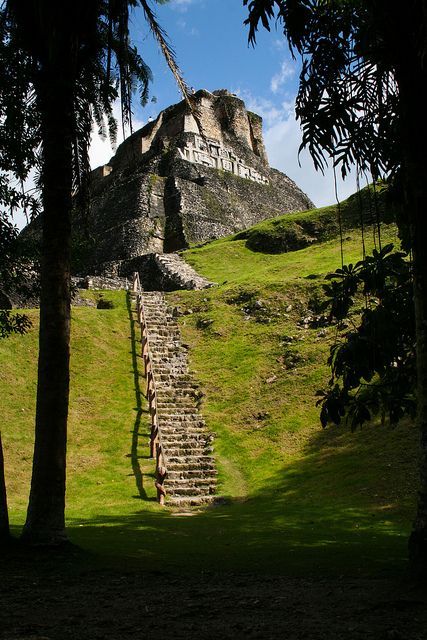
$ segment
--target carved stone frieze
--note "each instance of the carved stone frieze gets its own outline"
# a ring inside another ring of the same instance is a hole
[[[203,140],[202,136],[194,135],[193,140],[188,140],[184,147],[178,147],[178,151],[181,159],[208,167],[229,172],[239,177],[251,180],[260,184],[269,184],[269,180],[253,168],[248,166],[230,149],[223,147],[219,141],[211,139]]]

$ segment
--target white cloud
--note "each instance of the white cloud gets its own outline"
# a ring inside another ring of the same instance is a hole
[[[194,3],[197,0],[172,0],[170,4],[171,8],[183,13],[187,11],[190,5]]]
[[[13,211],[11,218],[11,222],[19,229],[21,229],[25,227],[29,221],[26,216],[23,209],[20,208]],[[35,184],[36,170],[32,169],[30,172],[28,177],[23,186],[26,193],[31,192],[31,195],[37,195],[35,191]],[[15,188],[19,190],[20,188],[20,183],[16,183],[15,180],[11,179],[11,184]]]
[[[194,27],[188,28],[187,22],[183,18],[179,18],[176,22],[177,27],[182,30],[187,34],[185,35],[193,36],[197,36],[199,35],[199,31],[198,29]]]
[[[107,164],[115,152],[108,137],[106,139],[102,139],[99,135],[95,126],[94,125],[92,132],[92,137],[89,150],[90,166],[93,169],[101,165]],[[123,142],[123,133],[121,125],[120,105],[118,101],[117,101],[113,108],[113,116],[118,120],[117,146]],[[146,124],[140,120],[133,118],[132,123],[133,131],[136,131]]]
[[[324,175],[320,172],[315,170],[312,159],[307,151],[302,151],[298,159],[298,151],[301,141],[301,134],[299,125],[293,112],[284,112],[282,118],[277,118],[273,124],[265,128],[264,135],[265,144],[270,165],[282,171],[292,179],[309,196],[316,206],[325,206],[336,202],[333,171],[331,167],[326,170]],[[339,200],[343,200],[356,191],[356,172],[354,171],[343,181],[338,170],[337,173],[337,187]]]
[[[275,95],[285,84],[287,80],[295,75],[296,69],[295,65],[288,61],[289,60],[284,60],[281,65],[279,72],[273,76],[271,80],[270,87],[271,90]]]
[[[232,91],[241,98],[245,103],[247,109],[261,116],[265,124],[271,126],[283,116],[283,110],[273,104],[271,100],[258,96],[254,96],[247,90],[236,89]]]
[[[264,128],[264,140],[270,165],[278,169],[290,177],[312,200],[316,206],[325,206],[336,202],[334,184],[333,168],[328,168],[324,175],[314,169],[313,162],[308,152],[303,150],[298,159],[298,152],[301,141],[301,133],[299,123],[295,120],[294,100],[285,100],[276,105],[272,100],[252,95],[250,91],[237,89],[233,92],[243,99],[248,110],[255,112],[263,118]],[[344,182],[338,170],[337,177],[338,196],[342,200],[356,191],[356,171],[352,172]]]
[[[272,45],[274,49],[279,50],[279,51],[284,49],[287,43],[284,37],[282,39],[278,38],[274,40]]]

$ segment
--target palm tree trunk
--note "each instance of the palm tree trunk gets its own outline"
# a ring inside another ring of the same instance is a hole
[[[1,433],[0,431],[0,544],[10,539],[9,523],[6,488],[5,480],[3,450],[2,446]]]
[[[27,541],[38,544],[57,544],[65,540],[65,513],[66,451],[69,386],[70,296],[70,247],[72,195],[72,160],[73,96],[72,47],[63,43],[50,52],[50,58],[42,71],[40,84],[37,89],[40,101],[42,117],[43,163],[43,225],[38,376],[35,443],[31,487],[27,518],[22,537]]]

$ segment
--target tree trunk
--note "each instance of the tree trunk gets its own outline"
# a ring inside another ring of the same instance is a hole
[[[6,488],[5,480],[3,450],[2,446],[1,433],[0,431],[0,544],[10,539],[9,523]]]
[[[417,375],[417,424],[420,434],[420,478],[417,509],[409,544],[410,566],[414,573],[427,575],[427,179],[425,164],[427,141],[427,122],[425,116],[425,102],[427,90],[427,70],[419,48],[421,43],[417,31],[420,25],[425,24],[423,7],[426,3],[422,0],[414,4],[411,11],[407,10],[402,13],[399,49],[401,62],[397,74],[401,114],[401,135],[403,156],[402,177],[407,217],[409,221],[413,259],[414,297],[416,333]]]
[[[417,375],[417,424],[420,434],[420,478],[416,516],[409,542],[410,565],[414,573],[427,574],[427,187],[426,183],[427,177],[419,175],[418,186],[423,186],[415,192],[415,197],[411,199],[411,222],[410,226],[413,255],[414,281],[414,296],[416,329]],[[421,172],[413,166],[411,172],[413,178]],[[407,184],[413,193],[414,181],[408,179]]]
[[[72,193],[72,158],[73,96],[72,47],[70,41],[59,43],[61,34],[51,46],[49,56],[42,69],[40,84],[36,88],[40,102],[42,115],[43,165],[43,224],[38,375],[35,441],[30,497],[23,539],[34,544],[57,544],[66,540],[65,527],[65,513],[66,451],[69,385],[70,295],[70,248]]]

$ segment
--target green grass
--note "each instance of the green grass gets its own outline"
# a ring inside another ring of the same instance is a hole
[[[145,405],[136,391],[144,382],[137,374],[139,342],[134,341],[124,293],[104,293],[116,306],[113,310],[73,309],[72,364],[67,514],[70,537],[75,543],[117,563],[160,570],[237,570],[305,574],[350,574],[375,575],[402,570],[406,555],[406,542],[415,505],[417,433],[409,423],[394,429],[376,424],[352,434],[345,428],[320,429],[314,393],[328,381],[326,358],[334,334],[332,328],[320,339],[317,329],[298,329],[297,322],[316,301],[323,275],[340,265],[340,245],[335,239],[290,253],[268,255],[251,251],[242,240],[227,239],[185,252],[186,259],[206,276],[222,284],[210,291],[169,293],[170,301],[184,312],[180,320],[184,339],[190,346],[191,365],[206,393],[202,409],[210,429],[217,433],[215,447],[224,504],[195,512],[191,516],[169,509],[161,509],[154,500],[152,463],[148,458],[148,420]],[[37,337],[35,328],[24,338],[11,338],[0,343],[0,387],[11,518],[16,532],[24,521],[30,474],[36,369]],[[344,241],[345,261],[357,261],[361,254],[360,233],[351,230]],[[284,368],[290,351],[300,357],[295,368]],[[244,313],[241,308],[260,300],[263,310]],[[383,242],[395,239],[395,228],[383,227]],[[200,329],[200,318],[214,320],[208,328]],[[283,340],[290,335],[297,339],[288,346]]]
[[[269,254],[253,251],[247,247],[245,240],[236,240],[232,237],[215,241],[202,247],[188,250],[183,253],[185,259],[204,275],[213,281],[228,287],[242,284],[271,285],[274,290],[286,291],[291,281],[293,290],[300,282],[305,289],[304,279],[313,275],[319,277],[341,266],[341,253],[340,244],[336,238],[303,249],[281,254]],[[352,230],[345,233],[343,243],[344,261],[348,263],[362,259],[362,239],[360,231]],[[383,244],[390,242],[398,243],[395,225],[383,225],[381,237]],[[374,245],[374,238],[371,226],[365,238],[367,250],[371,250]]]

